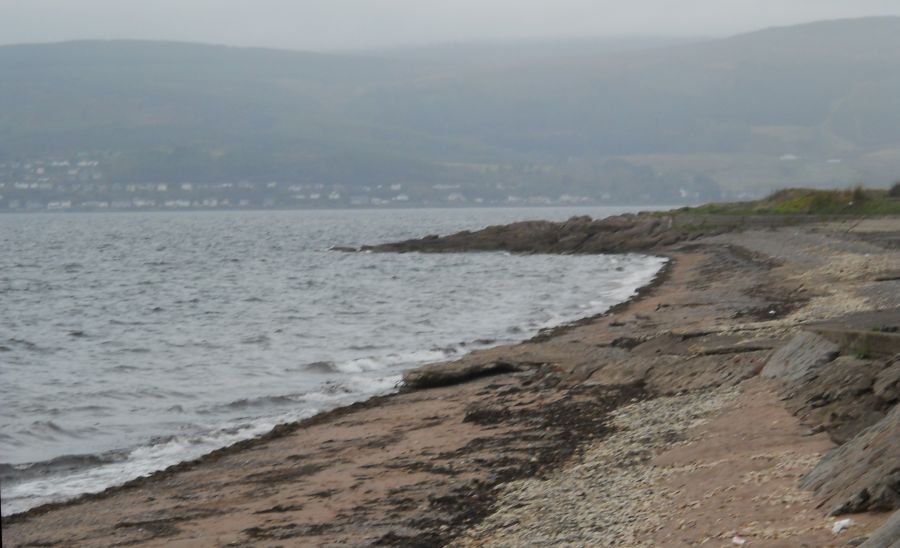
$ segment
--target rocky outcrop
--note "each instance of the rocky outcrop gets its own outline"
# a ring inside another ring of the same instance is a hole
[[[895,358],[871,360],[862,359],[855,356],[841,356],[805,376],[785,386],[782,392],[788,408],[807,423],[827,432],[836,443],[845,443],[866,428],[881,420],[897,401],[900,388],[900,359]]]
[[[650,393],[661,395],[673,395],[687,391],[725,386],[734,386],[747,379],[758,375],[773,345],[772,341],[734,336],[724,336],[715,334],[686,337],[672,333],[664,333],[639,342],[622,357],[612,359],[604,366],[596,370],[591,377],[594,381],[606,383],[641,382]]]
[[[895,405],[891,412],[880,421],[864,431],[852,440],[828,453],[814,469],[802,479],[801,486],[814,491],[821,507],[826,508],[834,515],[872,510],[890,510],[900,507],[900,409]]]
[[[541,364],[537,364],[508,361],[493,361],[462,360],[455,362],[430,364],[415,369],[407,370],[403,375],[403,385],[409,389],[419,389],[432,388],[457,384],[481,377],[498,374],[525,371],[538,368]]]
[[[787,408],[817,431],[825,431],[839,447],[828,453],[802,481],[804,487],[814,490],[820,506],[835,514],[894,509],[900,506],[900,410],[896,407],[900,396],[900,354],[890,354],[894,347],[892,327],[900,316],[894,311],[880,311],[852,315],[809,326],[772,354],[763,370],[763,375],[784,381],[781,394]]]
[[[647,250],[705,234],[719,233],[725,230],[724,226],[714,225],[702,226],[693,224],[683,217],[670,215],[629,214],[594,220],[587,216],[575,217],[563,222],[527,221],[489,227],[476,231],[465,231],[442,237],[431,235],[423,238],[373,246],[366,246],[361,249],[381,252],[450,252],[473,251],[503,251],[523,253],[608,253]]]
[[[502,251],[521,253],[615,253],[649,251],[677,243],[749,228],[772,228],[777,226],[822,220],[822,216],[722,215],[691,213],[683,209],[665,213],[624,214],[595,220],[587,216],[573,217],[564,222],[528,221],[492,226],[476,231],[465,231],[445,236],[429,235],[419,239],[362,247],[359,251],[392,252],[435,252]]]
[[[889,518],[887,522],[870,536],[864,543],[860,545],[860,548],[895,548],[900,542],[900,513],[899,509]]]
[[[835,359],[839,353],[839,346],[818,334],[802,330],[787,343],[774,352],[761,372],[764,377],[781,379],[787,381],[795,381]]]

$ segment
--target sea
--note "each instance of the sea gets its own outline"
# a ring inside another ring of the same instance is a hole
[[[600,218],[637,208],[581,208],[155,212],[36,214],[0,214],[0,485],[3,515],[105,489],[271,430],[273,426],[396,389],[405,369],[428,363],[455,359],[475,349],[525,340],[542,330],[605,311],[651,281],[665,259],[640,255],[518,255],[499,252],[434,254],[346,253],[331,248],[394,241],[528,219],[562,220],[578,214]]]

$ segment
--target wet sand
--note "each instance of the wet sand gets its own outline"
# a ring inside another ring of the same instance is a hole
[[[870,533],[887,519],[885,512],[853,515],[855,525],[838,535],[831,534],[833,519],[798,482],[835,443],[786,411],[777,382],[758,376],[769,356],[805,323],[855,312],[900,307],[900,254],[894,244],[900,231],[900,218],[876,222],[775,228],[717,235],[657,248],[672,261],[659,282],[611,312],[521,344],[476,352],[445,368],[464,368],[472,378],[446,386],[406,390],[327,413],[114,489],[68,503],[42,507],[2,520],[5,546],[105,546],[116,545],[251,546],[394,545],[398,546],[645,545],[729,545],[736,534],[750,546],[839,546]]]

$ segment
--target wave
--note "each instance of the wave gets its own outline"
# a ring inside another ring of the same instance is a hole
[[[14,338],[8,338],[5,342],[4,346],[11,350],[18,349],[32,352],[43,353],[49,353],[54,351],[52,349],[43,347],[33,342],[24,339]]]
[[[42,462],[25,464],[0,464],[0,477],[3,483],[3,496],[0,502],[0,512],[4,517],[41,504],[66,500],[82,494],[99,492],[109,487],[162,470],[177,463],[197,458],[216,449],[265,434],[279,424],[302,420],[322,411],[350,403],[362,394],[373,395],[391,390],[399,383],[399,375],[372,380],[360,377],[349,377],[345,383],[330,383],[322,390],[301,395],[307,405],[288,412],[225,425],[199,434],[161,437],[129,450],[119,450],[93,455],[69,455]],[[239,401],[231,402],[237,406],[258,403],[263,401],[296,400],[300,394],[248,400],[246,404]]]
[[[31,423],[25,428],[20,429],[15,433],[22,437],[27,437],[47,441],[53,441],[66,438],[73,439],[82,439],[98,432],[98,428],[91,426],[87,426],[79,428],[66,428],[51,420],[38,420]]]
[[[127,458],[128,453],[121,451],[111,451],[100,454],[65,455],[46,461],[36,463],[20,464],[0,463],[0,482],[6,485],[38,478],[63,474],[70,474],[77,471],[122,461]]]
[[[404,366],[421,364],[446,360],[456,352],[444,348],[439,348],[430,350],[396,353],[391,353],[386,355],[362,357],[350,360],[334,365],[335,372],[342,373],[359,373],[391,369]]]
[[[336,373],[339,371],[334,361],[316,361],[307,364],[303,367],[305,370],[320,373]]]
[[[78,380],[77,399],[109,405],[108,409],[53,416],[36,411],[8,432],[15,435],[18,428],[61,439],[59,443],[39,442],[33,451],[20,450],[8,441],[12,463],[17,450],[22,460],[90,450],[95,439],[89,435],[77,443],[68,439],[74,426],[107,424],[111,427],[96,437],[110,441],[127,429],[131,440],[147,442],[110,454],[69,456],[29,465],[0,465],[3,482],[2,513],[16,512],[32,506],[104,489],[267,431],[272,426],[395,388],[402,368],[457,358],[475,349],[525,339],[542,329],[599,313],[634,294],[635,288],[651,280],[662,261],[595,258],[590,261],[475,255],[462,259],[452,256],[390,257],[399,263],[365,280],[356,280],[353,263],[314,278],[306,269],[303,276],[285,276],[270,287],[241,287],[239,294],[179,290],[151,299],[156,289],[139,290],[131,304],[138,314],[123,313],[108,325],[147,326],[139,329],[107,329],[90,320],[82,325],[89,336],[70,338],[59,328],[60,346],[49,353],[74,348],[89,375],[62,379],[62,383]],[[111,417],[137,409],[147,410],[146,423],[133,424],[93,418],[100,413]],[[17,360],[35,345],[0,340]],[[266,295],[274,288],[283,289],[285,295],[244,306],[240,299]],[[341,256],[354,262],[380,261],[383,257]],[[426,273],[456,268],[462,263],[464,270],[433,277]],[[106,312],[89,307],[93,320],[107,320]],[[179,434],[145,441],[158,431],[175,432]],[[192,309],[172,324],[171,312]],[[63,362],[51,354],[44,360],[53,367]],[[149,314],[150,306],[166,307],[164,314]],[[537,261],[533,272],[518,262]],[[203,376],[222,373],[230,382]],[[472,283],[485,286],[470,297]],[[368,318],[360,311],[368,307],[377,313]],[[99,360],[84,352],[98,347]],[[57,399],[44,407],[67,407]],[[28,425],[34,418],[57,420]],[[404,277],[414,272],[425,272],[427,277]],[[9,336],[33,338],[23,331]],[[120,342],[100,347],[107,338]],[[418,264],[412,269],[403,262],[409,259]],[[145,274],[142,270],[132,279],[136,283]],[[276,278],[292,270],[281,268]],[[302,289],[316,283],[314,292]],[[157,371],[164,382],[154,382]],[[153,422],[155,417],[170,423]]]
[[[271,338],[264,334],[259,335],[251,336],[246,337],[241,340],[241,344],[245,344],[249,345],[253,344],[266,345],[271,342]]]
[[[289,395],[266,396],[255,398],[244,398],[232,401],[224,405],[225,408],[232,409],[244,409],[290,405],[294,405],[302,402],[302,395],[298,394]]]

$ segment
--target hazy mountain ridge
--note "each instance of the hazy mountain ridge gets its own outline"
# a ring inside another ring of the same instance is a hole
[[[335,55],[175,43],[112,41],[0,47],[0,161],[5,164],[85,153],[102,156],[105,181],[279,181],[356,187],[402,183],[409,188],[458,185],[462,195],[483,192],[485,198],[501,200],[510,195],[577,195],[617,201],[627,194],[676,198],[691,193],[714,199],[716,183],[727,189],[754,182],[761,190],[780,183],[838,185],[860,180],[882,184],[900,175],[900,48],[900,17],[886,17],[826,22],[765,30],[724,39],[646,48],[593,49],[580,56],[570,43],[559,58],[539,57],[528,63],[503,44],[491,58],[489,44],[474,49],[486,53],[466,64],[464,45],[456,57],[450,47],[422,52],[381,51],[370,55]],[[18,181],[20,171],[0,169],[0,180]]]

